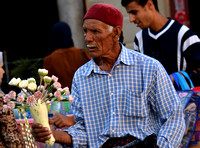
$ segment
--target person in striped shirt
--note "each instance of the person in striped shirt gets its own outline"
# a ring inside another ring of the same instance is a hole
[[[194,33],[193,33],[191,29],[184,25],[170,18],[167,18],[160,13],[158,9],[157,0],[121,0],[121,4],[125,7],[126,10],[129,15],[130,22],[135,24],[142,29],[135,35],[134,44],[134,49],[140,52],[159,60],[169,74],[179,71],[187,71],[190,75],[193,82],[195,86],[200,86],[200,40],[198,36]]]

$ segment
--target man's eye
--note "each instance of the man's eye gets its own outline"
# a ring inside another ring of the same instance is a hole
[[[92,32],[96,33],[100,31],[97,30],[92,30]]]
[[[130,13],[134,15],[138,14],[136,13],[138,12],[133,10],[128,13]]]

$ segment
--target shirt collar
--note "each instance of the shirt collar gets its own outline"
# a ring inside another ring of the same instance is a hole
[[[121,62],[125,64],[126,65],[134,65],[134,60],[133,56],[130,55],[133,55],[129,53],[133,51],[133,50],[127,48],[123,45],[121,44],[122,49],[118,59],[116,63],[118,62],[118,64]]]
[[[120,43],[120,44],[122,48],[121,52],[116,62],[113,67],[114,67],[120,64],[121,62],[125,64],[126,65],[133,65],[134,63],[134,58],[129,54],[131,51],[132,50],[125,47],[125,46]],[[106,72],[100,70],[100,68],[95,64],[97,63],[95,63],[93,58],[91,58],[90,63],[89,61],[88,67],[85,73],[85,76],[89,76],[92,72],[97,73],[106,74]]]

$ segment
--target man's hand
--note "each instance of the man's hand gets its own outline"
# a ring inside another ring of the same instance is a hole
[[[40,142],[44,142],[43,143],[47,140],[50,139],[51,136],[50,136],[52,133],[56,141],[56,143],[64,144],[68,145],[72,145],[72,139],[70,135],[66,132],[62,131],[58,131],[54,130],[50,131],[47,127],[43,127],[42,124],[37,123],[33,123],[32,126],[32,134],[36,141]]]
[[[53,116],[53,118],[49,120],[50,125],[51,124],[54,124],[56,127],[61,128],[67,126],[69,127],[75,124],[74,116],[68,116],[60,114],[56,114],[58,115]]]
[[[42,124],[37,123],[33,123],[32,126],[32,132],[31,130],[33,137],[34,137],[36,141],[40,142],[44,142],[49,139],[50,139],[52,133],[47,127],[43,127]]]

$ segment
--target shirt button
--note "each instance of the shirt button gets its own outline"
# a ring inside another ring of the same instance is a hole
[[[109,73],[109,77],[112,77],[111,73],[110,75]]]

